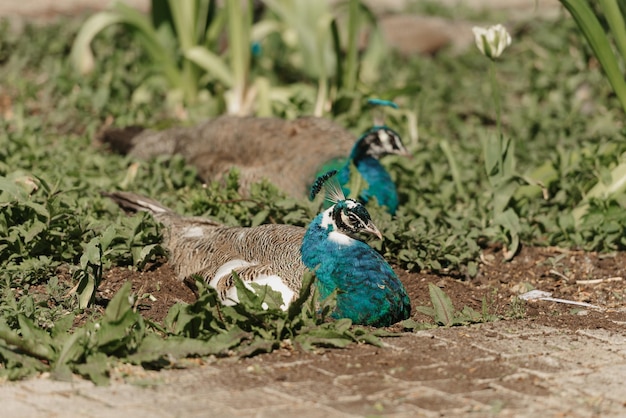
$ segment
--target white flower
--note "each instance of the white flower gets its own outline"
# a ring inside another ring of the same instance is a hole
[[[472,28],[475,37],[476,45],[482,54],[493,60],[501,55],[505,48],[511,44],[511,37],[504,26],[498,24],[489,28],[475,27]]]

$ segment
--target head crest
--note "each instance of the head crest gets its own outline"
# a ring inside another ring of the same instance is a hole
[[[372,114],[374,121],[374,125],[379,126],[384,125],[385,113],[382,108],[386,107],[390,107],[394,109],[398,109],[398,105],[392,101],[374,98],[370,98],[367,102],[371,106],[372,110]]]
[[[382,106],[391,107],[395,109],[398,109],[398,105],[392,101],[375,98],[371,98],[367,100],[369,105],[376,106]]]
[[[337,174],[337,170],[331,170],[317,178],[312,186],[310,195],[310,199],[313,200],[318,193],[324,188],[326,195],[326,199],[334,203],[341,201],[346,199],[340,184],[335,176]]]

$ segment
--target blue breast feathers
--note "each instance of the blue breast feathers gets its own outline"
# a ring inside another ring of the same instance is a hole
[[[302,259],[307,268],[315,271],[317,279],[316,284],[322,298],[326,297],[337,289],[337,303],[333,318],[349,318],[356,324],[379,326],[387,326],[410,317],[411,308],[409,298],[404,287],[390,266],[381,255],[364,243],[332,230],[332,226],[327,229],[322,223],[324,214],[320,214],[314,220],[306,232],[301,249]]]

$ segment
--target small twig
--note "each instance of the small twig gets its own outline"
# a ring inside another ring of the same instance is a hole
[[[576,280],[576,284],[597,284],[605,282],[613,282],[622,281],[623,279],[624,278],[617,276],[619,277],[612,277],[601,279],[580,280]]]
[[[491,266],[493,263],[487,259],[484,253],[482,251],[479,256],[480,261],[484,264],[488,266]]]
[[[585,252],[582,250],[574,250],[566,248],[563,248],[555,246],[548,246],[543,249],[544,251],[542,252],[547,252],[548,254],[552,254],[556,253],[568,255],[582,254]]]
[[[560,277],[569,282],[571,279],[567,276],[553,269],[552,269],[548,271],[550,272],[549,273],[553,274]]]
[[[136,293],[137,296],[133,305],[132,308],[133,311],[136,312],[143,294],[143,290],[145,287],[145,283],[143,283],[140,288]]]
[[[80,280],[79,280],[74,287],[67,292],[67,293],[62,297],[67,298],[75,294],[80,284]]]
[[[580,302],[569,300],[557,298],[547,297],[543,297],[545,298],[539,298],[539,300],[550,301],[560,303],[568,304],[587,307],[598,309],[603,309],[599,306],[595,305],[584,302]]]
[[[581,306],[598,309],[602,310],[602,307],[584,302],[579,302],[565,299],[555,298],[551,297],[552,293],[535,289],[525,293],[519,296],[520,299],[528,301],[541,300],[574,305]]]

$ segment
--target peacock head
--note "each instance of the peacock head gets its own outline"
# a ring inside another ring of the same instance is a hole
[[[380,239],[384,238],[373,222],[368,211],[361,203],[354,200],[346,198],[341,187],[334,176],[338,171],[332,170],[317,179],[312,187],[311,194],[312,199],[324,188],[326,192],[326,199],[334,204],[323,212],[322,221],[321,225],[329,231],[345,235],[354,239],[359,239],[359,234],[365,234],[374,235]]]
[[[336,203],[324,212],[323,225],[325,222],[327,229],[331,229],[355,239],[359,239],[359,235],[363,234],[367,234],[375,236],[382,240],[382,235],[371,219],[370,215],[364,206],[360,203],[352,199],[345,199]]]
[[[379,159],[387,155],[393,155],[410,156],[410,154],[404,145],[399,134],[392,129],[386,126],[375,126],[364,133],[357,142],[353,153],[356,158],[370,157]]]

